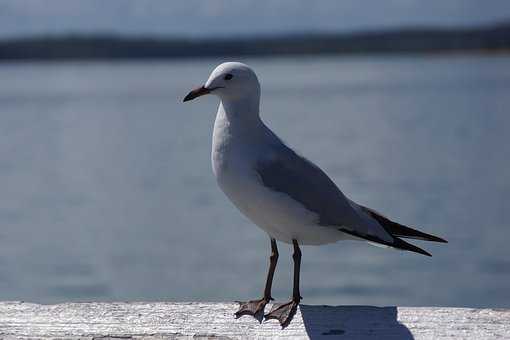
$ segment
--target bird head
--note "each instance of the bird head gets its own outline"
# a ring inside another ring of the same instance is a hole
[[[208,94],[212,94],[218,96],[221,100],[234,101],[255,96],[260,97],[260,85],[257,77],[254,71],[248,66],[239,62],[227,62],[221,64],[214,69],[207,80],[204,85],[189,92],[183,100],[183,102],[189,101],[201,96]]]

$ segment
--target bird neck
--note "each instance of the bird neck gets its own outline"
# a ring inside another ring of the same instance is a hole
[[[232,127],[239,127],[254,128],[261,123],[259,112],[259,96],[252,96],[248,98],[231,99],[233,98],[223,99],[222,98],[219,106],[218,113],[224,115],[224,117]]]

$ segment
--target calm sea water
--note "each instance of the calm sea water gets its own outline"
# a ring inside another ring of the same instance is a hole
[[[210,168],[211,131],[218,99],[210,97],[184,104],[180,102],[191,87],[201,84],[219,60],[206,59],[189,62],[0,64],[0,299],[45,302],[103,300],[235,300],[259,297],[263,287],[269,251],[268,237],[239,213],[218,189]],[[348,196],[395,219],[449,239],[449,245],[415,242],[434,254],[432,258],[380,248],[353,241],[303,249],[302,282],[303,303],[393,305],[483,306],[510,307],[510,169],[510,57],[444,57],[360,58],[356,59],[312,58],[246,60],[256,69],[262,82],[262,118],[293,147],[322,167]],[[291,259],[288,245],[281,244],[273,296],[282,301],[291,294]]]

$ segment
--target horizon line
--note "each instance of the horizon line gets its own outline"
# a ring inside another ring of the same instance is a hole
[[[3,42],[42,39],[51,39],[74,38],[84,39],[97,38],[105,38],[143,40],[175,40],[198,41],[249,39],[251,40],[264,39],[302,37],[327,36],[347,36],[385,34],[408,32],[459,32],[477,30],[485,30],[494,29],[507,26],[510,27],[510,19],[498,20],[480,24],[459,25],[427,24],[384,26],[367,28],[342,30],[324,29],[278,31],[274,33],[260,32],[233,34],[228,33],[211,35],[158,33],[137,33],[123,32],[112,30],[85,31],[73,30],[58,32],[47,32],[27,34],[0,36],[0,41]]]

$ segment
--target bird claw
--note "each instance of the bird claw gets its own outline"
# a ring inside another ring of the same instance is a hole
[[[284,328],[288,326],[293,318],[297,310],[299,303],[299,299],[294,299],[289,302],[281,304],[274,304],[270,312],[264,315],[265,320],[276,319],[278,320],[282,328]]]
[[[236,318],[240,318],[242,316],[246,315],[250,315],[254,317],[261,322],[263,318],[264,310],[265,306],[270,301],[266,297],[258,300],[253,300],[245,302],[237,301],[240,305],[239,310],[234,314]]]

